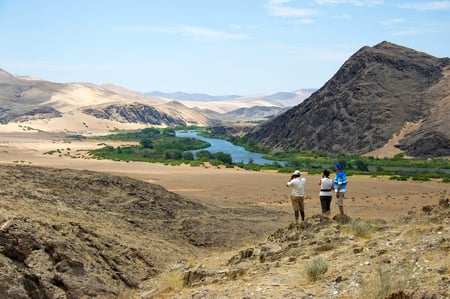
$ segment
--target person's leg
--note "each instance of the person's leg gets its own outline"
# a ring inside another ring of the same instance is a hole
[[[338,195],[340,196],[336,198],[337,200],[337,204],[339,208],[340,214],[343,215],[344,215],[344,206],[343,208],[344,193],[342,192]]]
[[[306,220],[305,219],[305,214],[304,210],[305,212],[304,205],[304,197],[300,197],[299,200],[300,213],[301,215],[302,221]]]
[[[322,214],[326,214],[327,210],[328,212],[327,205],[326,196],[320,196],[320,200],[321,204]]]
[[[331,213],[331,204],[332,196],[327,196],[326,201],[326,215],[330,215]]]
[[[291,196],[291,203],[294,210],[295,223],[299,224],[299,216],[300,206],[298,200],[298,198],[294,196]]]

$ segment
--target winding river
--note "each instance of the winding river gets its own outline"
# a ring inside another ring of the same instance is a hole
[[[189,137],[194,138],[205,141],[211,144],[211,146],[201,150],[206,150],[212,153],[219,152],[230,154],[234,163],[242,162],[246,164],[251,160],[256,164],[262,165],[267,164],[272,164],[276,161],[268,160],[263,158],[264,154],[249,152],[244,148],[240,146],[235,145],[230,142],[224,140],[199,136],[197,131],[189,130],[191,131],[176,131],[176,137]],[[191,151],[195,154],[196,151]],[[281,164],[284,162],[277,162]]]

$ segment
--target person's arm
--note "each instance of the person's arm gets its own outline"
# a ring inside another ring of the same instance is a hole
[[[336,193],[337,197],[339,195],[342,184],[340,183],[338,183],[338,185]]]
[[[292,179],[293,181],[294,176],[292,175],[287,183],[287,187],[290,187],[291,183]]]
[[[336,196],[338,197],[340,193],[340,190],[342,186],[342,179],[338,173],[337,176],[337,183],[338,183],[337,187]]]

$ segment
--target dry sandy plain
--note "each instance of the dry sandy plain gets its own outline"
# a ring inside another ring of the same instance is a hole
[[[261,172],[211,167],[171,166],[154,163],[133,162],[129,163],[90,159],[86,157],[85,150],[101,147],[100,142],[90,140],[66,142],[56,133],[23,132],[0,130],[0,164],[22,164],[60,168],[83,169],[127,176],[158,184],[171,191],[189,198],[216,204],[223,207],[252,206],[261,206],[286,212],[276,225],[285,226],[294,220],[289,200],[290,189],[285,186],[290,175],[265,171]],[[448,196],[450,185],[438,182],[392,181],[382,177],[374,178],[366,176],[350,176],[344,212],[352,217],[392,220],[412,210],[420,210],[424,205],[437,204],[439,197]],[[304,173],[307,182],[305,190],[306,194],[306,217],[320,213],[318,175],[311,175]],[[332,215],[338,212],[337,206],[332,202]],[[48,154],[48,152],[57,150],[61,153]],[[120,145],[112,142],[106,142],[112,145]]]

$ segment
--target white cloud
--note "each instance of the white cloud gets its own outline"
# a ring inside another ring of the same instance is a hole
[[[322,15],[325,13],[320,10],[313,7],[327,6],[331,6],[342,5],[347,4],[355,6],[374,6],[379,5],[385,2],[382,0],[314,0],[309,3],[309,8],[303,7],[295,7],[291,5],[287,5],[292,1],[290,0],[269,0],[266,6],[267,10],[270,15],[281,17],[298,17],[305,18],[305,22],[314,22],[310,17]],[[350,19],[350,15],[342,15],[340,19]],[[302,21],[298,22],[301,23]]]
[[[246,25],[232,24],[227,25],[232,29],[235,30],[253,30],[258,29],[258,26],[254,25]]]
[[[388,27],[402,23],[406,22],[405,21],[404,19],[398,18],[392,18],[390,19],[386,19],[381,21],[380,24],[384,27]]]
[[[197,40],[209,41],[228,40],[240,40],[249,38],[244,34],[237,34],[229,33],[208,28],[188,25],[181,25],[174,27],[168,27],[146,26],[128,26],[116,27],[118,30],[127,32],[148,33],[161,33],[177,35],[185,36],[186,37]]]
[[[266,6],[269,14],[274,16],[283,17],[306,17],[311,16],[318,15],[321,13],[317,10],[313,9],[299,8],[287,6],[283,5],[290,2],[290,0],[270,0],[267,4]]]
[[[294,20],[288,23],[290,24],[299,25],[310,24],[315,23],[315,20],[314,19],[306,18],[301,18],[303,19]]]
[[[176,34],[177,32],[176,28],[172,28],[153,26],[116,26],[112,29],[114,29],[118,31],[134,33],[165,33]]]
[[[450,8],[450,1],[425,1],[427,2],[417,3],[413,3],[399,4],[398,7],[412,9],[420,11],[442,10],[449,10]]]
[[[232,34],[228,33],[207,28],[193,26],[187,25],[183,25],[179,27],[179,31],[182,35],[198,40],[210,40],[208,41],[217,40],[238,40],[245,39],[248,37],[243,34]]]
[[[314,3],[321,5],[333,5],[346,4],[350,4],[356,6],[374,6],[378,5],[383,4],[384,0],[314,0]]]
[[[347,20],[352,19],[351,15],[347,14],[340,14],[342,15],[336,15],[331,17],[334,19],[343,20]]]
[[[239,30],[242,29],[242,25],[234,24],[229,24],[229,27],[235,30]]]

